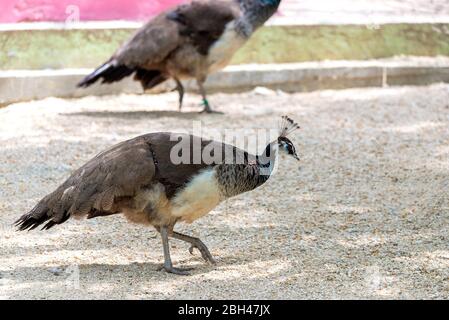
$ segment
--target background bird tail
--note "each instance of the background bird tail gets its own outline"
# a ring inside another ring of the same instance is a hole
[[[124,78],[130,75],[136,70],[123,65],[115,65],[111,62],[107,62],[98,68],[90,74],[83,79],[77,86],[85,88],[93,84],[100,79],[102,79],[102,83],[110,83],[122,80]]]

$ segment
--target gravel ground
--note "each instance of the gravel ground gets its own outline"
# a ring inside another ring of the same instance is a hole
[[[176,113],[176,93],[153,96],[128,95],[70,100],[50,98],[40,101],[11,105],[0,110],[0,242],[0,298],[54,299],[209,298],[277,299],[318,298],[412,298],[449,298],[449,85],[438,84],[427,87],[378,88],[318,92],[292,95],[260,89],[250,93],[211,95],[211,101],[226,115],[197,115],[199,96],[188,95],[186,113]],[[292,136],[302,160],[299,165],[293,160],[283,159],[275,176],[262,188],[224,203],[207,216],[191,225],[179,225],[179,230],[202,238],[219,262],[217,266],[205,265],[198,254],[190,255],[184,243],[172,241],[172,253],[175,264],[197,267],[190,277],[182,277],[155,271],[163,259],[160,238],[152,229],[127,223],[120,215],[84,221],[71,220],[46,232],[16,233],[11,226],[12,222],[60,183],[69,173],[105,147],[125,139],[148,132],[192,128],[192,120],[202,120],[206,136],[211,128],[266,128],[275,126],[281,114],[290,114],[303,128]]]

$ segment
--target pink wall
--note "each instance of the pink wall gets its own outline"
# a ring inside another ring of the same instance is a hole
[[[79,16],[80,21],[105,20],[121,20],[144,21],[165,9],[186,1],[187,0],[0,0],[0,23],[28,22],[43,21],[64,21],[68,20],[73,22]]]

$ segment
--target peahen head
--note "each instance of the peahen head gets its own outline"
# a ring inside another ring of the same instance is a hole
[[[264,5],[277,6],[278,6],[281,1],[282,0],[257,0]]]
[[[300,160],[296,152],[296,149],[291,140],[287,138],[288,135],[300,128],[298,124],[293,121],[292,119],[286,116],[283,116],[280,126],[280,131],[278,139],[279,154],[283,153],[293,157],[297,160]]]
[[[296,152],[296,149],[291,140],[286,137],[296,130],[299,129],[299,125],[294,122],[293,120],[286,116],[283,116],[280,124],[279,135],[277,139],[269,143],[262,154],[257,156],[258,162],[261,165],[270,168],[269,174],[271,174],[272,167],[276,160],[276,154],[282,154],[291,156],[297,160],[300,160]]]
[[[237,0],[241,5],[244,12],[244,18],[242,21],[251,26],[251,30],[250,34],[263,25],[277,10],[280,4],[281,0]]]

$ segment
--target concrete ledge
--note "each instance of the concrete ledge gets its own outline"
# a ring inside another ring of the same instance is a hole
[[[308,25],[273,23],[261,28],[241,50],[234,57],[232,64],[265,63],[292,63],[308,61],[335,60],[361,60],[385,58],[401,54],[405,55],[424,56],[449,55],[449,21],[444,22],[372,24],[368,20],[366,24],[354,24],[332,25],[326,24]],[[93,68],[106,60],[141,24],[136,23],[118,22],[96,23],[83,23],[71,25],[55,24],[0,25],[0,44],[3,48],[0,52],[0,69],[5,70],[23,69],[28,70],[80,68]]]
[[[370,87],[394,85],[426,85],[437,82],[449,82],[449,58],[442,57],[437,59],[427,58],[408,58],[370,61],[337,61],[306,63],[230,66],[223,71],[208,78],[207,87],[210,92],[218,91],[223,92],[241,92],[260,86],[292,92],[309,91],[327,89],[340,89],[356,87]],[[69,98],[80,97],[90,95],[110,95],[124,93],[143,93],[140,84],[129,79],[112,85],[101,85],[97,84],[87,89],[75,89],[76,84],[81,78],[89,73],[92,69],[65,69],[61,70],[44,71],[22,70],[0,72],[0,104],[7,104],[20,101],[39,99],[51,96]],[[174,89],[174,84],[169,82],[156,88],[152,92],[156,93]],[[194,82],[190,81],[185,83],[188,91],[193,91],[197,89]]]

